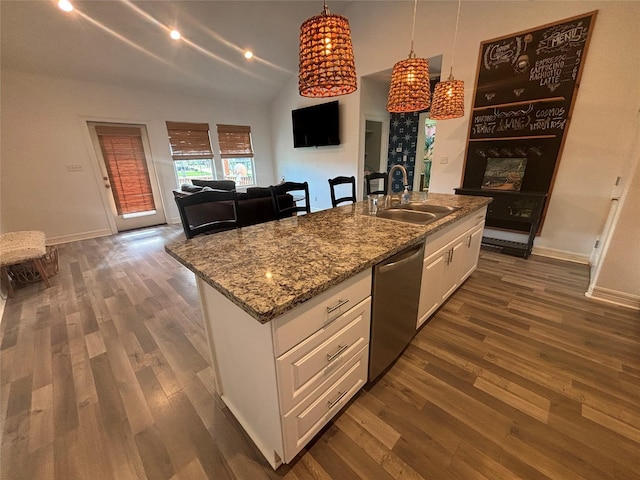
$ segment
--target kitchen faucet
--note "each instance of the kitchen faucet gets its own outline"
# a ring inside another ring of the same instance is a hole
[[[391,201],[392,191],[392,184],[393,172],[397,169],[401,169],[403,176],[403,189],[408,186],[408,174],[406,169],[403,165],[399,164],[394,164],[391,168],[388,173],[388,179],[387,194],[385,200]],[[400,195],[402,196],[402,191]]]

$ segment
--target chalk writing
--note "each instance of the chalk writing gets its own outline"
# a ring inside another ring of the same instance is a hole
[[[535,52],[538,54],[559,51],[564,51],[575,48],[586,41],[590,29],[584,25],[582,20],[574,24],[567,24],[561,25],[548,29],[543,33],[543,37],[539,42]]]
[[[485,51],[484,56],[484,65],[485,69],[490,70],[506,63],[513,64],[520,54],[522,49],[522,39],[517,37],[512,39],[508,39],[488,46]]]
[[[557,134],[564,130],[568,121],[567,116],[568,110],[562,98],[552,102],[533,101],[524,105],[505,106],[476,111],[472,119],[471,138],[476,139],[482,138],[511,137],[526,135]]]

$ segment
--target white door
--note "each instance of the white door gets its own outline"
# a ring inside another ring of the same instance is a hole
[[[89,130],[96,153],[104,187],[103,196],[113,215],[113,220],[118,231],[128,230],[166,223],[159,189],[149,147],[146,129],[143,125],[136,125],[88,122]]]

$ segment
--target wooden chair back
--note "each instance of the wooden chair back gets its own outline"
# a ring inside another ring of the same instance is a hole
[[[279,219],[291,216],[299,212],[310,213],[310,200],[308,183],[304,182],[300,183],[296,182],[284,182],[284,183],[276,185],[270,187],[271,197],[276,219]],[[293,206],[284,206],[279,197],[286,194],[290,194],[293,198]],[[305,205],[298,205],[303,201]]]
[[[356,184],[354,176],[349,177],[343,176],[339,176],[328,180],[330,186],[330,190],[332,206],[335,208],[341,203],[347,202],[356,203]],[[351,195],[342,197],[336,198],[336,187],[344,184],[351,184]]]
[[[387,193],[388,179],[388,174],[385,172],[375,172],[364,176],[365,180],[366,192],[367,195],[376,194],[380,194],[384,195]],[[382,179],[382,189],[374,189],[372,182]]]
[[[197,235],[233,229],[238,227],[238,199],[235,191],[209,191],[206,190],[189,195],[175,198],[186,238],[190,239]]]

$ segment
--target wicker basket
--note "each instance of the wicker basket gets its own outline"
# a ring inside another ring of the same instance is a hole
[[[25,262],[7,267],[11,278],[20,283],[33,283],[41,280],[41,276],[31,261]],[[56,246],[47,246],[46,254],[41,258],[44,268],[49,278],[50,278],[58,273],[58,252]]]

